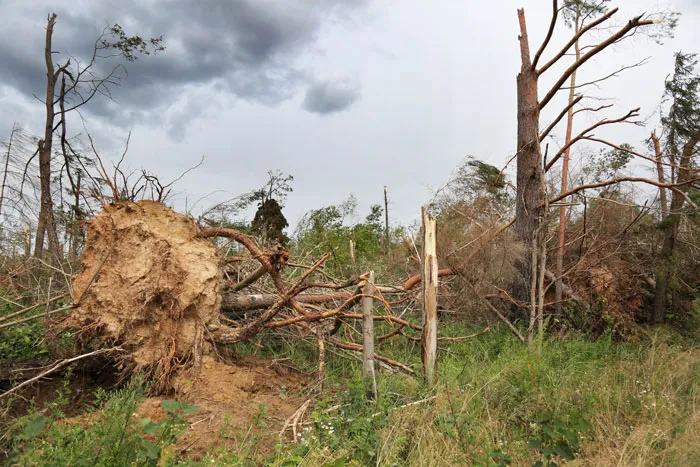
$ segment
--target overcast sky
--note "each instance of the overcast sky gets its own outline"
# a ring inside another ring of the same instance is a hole
[[[0,0],[0,138],[5,139],[15,120],[38,134],[42,131],[43,105],[31,96],[44,93],[43,44],[47,14],[58,13],[53,50],[78,56],[86,54],[106,23],[120,23],[127,33],[164,37],[167,51],[128,64],[128,77],[114,93],[114,102],[100,97],[82,113],[99,149],[107,159],[120,155],[127,132],[132,131],[128,160],[131,168],[147,168],[168,181],[206,156],[203,165],[180,181],[176,205],[181,209],[208,195],[197,207],[207,206],[264,184],[268,170],[280,170],[296,177],[285,211],[292,224],[310,209],[341,202],[352,193],[358,198],[362,218],[372,203],[381,203],[383,186],[388,186],[392,222],[408,223],[419,215],[420,207],[468,154],[501,167],[516,148],[516,77],[519,67],[517,7],[525,7],[533,50],[540,44],[551,16],[551,0],[462,0],[420,1],[322,0],[290,1],[257,0],[151,1],[123,0],[88,1]],[[648,128],[626,127],[604,134],[620,143],[627,142],[639,147],[657,120],[664,79],[672,71],[674,51],[700,52],[700,0],[627,0],[612,3],[622,5],[615,22],[621,24],[635,14],[670,9],[682,13],[676,35],[660,46],[642,36],[622,43],[589,64],[582,72],[581,80],[592,80],[650,56],[649,63],[589,91],[615,105],[608,115],[617,117],[638,106],[649,121]],[[551,56],[571,33],[561,24],[545,56]],[[556,77],[558,69],[542,77],[540,96]],[[543,119],[560,111],[562,99],[552,102]],[[68,122],[75,133],[84,131],[77,115]],[[589,125],[594,117],[583,117],[576,123],[579,129]],[[561,129],[550,144],[560,144]]]

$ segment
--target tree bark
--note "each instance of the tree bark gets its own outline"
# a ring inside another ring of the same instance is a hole
[[[517,81],[518,114],[517,157],[517,190],[515,231],[516,237],[526,248],[526,253],[517,265],[519,278],[513,286],[513,297],[523,303],[529,301],[532,275],[530,258],[533,238],[538,230],[543,206],[546,200],[543,189],[544,171],[539,136],[538,75],[531,62],[529,44],[524,10],[519,8],[518,13],[521,35],[519,36],[522,66]]]
[[[14,136],[17,131],[17,125],[18,124],[14,123],[10,134],[4,167],[3,177],[2,184],[0,188],[0,214],[1,216],[3,203],[6,183],[8,172],[9,164]]]
[[[60,264],[61,257],[53,209],[53,203],[51,195],[51,156],[55,114],[54,110],[56,75],[53,64],[52,55],[52,35],[56,17],[55,12],[49,19],[47,24],[45,44],[45,60],[47,73],[45,134],[39,148],[39,163],[41,198],[41,204],[34,255],[38,258],[43,257],[44,243],[44,234],[46,233],[48,237],[50,255],[54,264]]]
[[[685,197],[677,191],[673,191],[670,209],[666,218],[662,223],[664,234],[659,263],[656,273],[656,286],[652,316],[652,323],[657,324],[663,323],[668,307],[667,295],[670,288],[672,278],[677,268],[676,247],[676,242],[682,215],[681,211],[685,203]],[[677,181],[681,184],[690,180],[692,176],[692,157],[696,147],[700,141],[700,133],[696,133],[684,146],[680,157]],[[688,190],[688,185],[682,185],[678,188],[684,191]]]

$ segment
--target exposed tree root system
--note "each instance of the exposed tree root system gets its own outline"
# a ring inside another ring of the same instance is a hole
[[[189,369],[195,372],[200,369],[203,356],[213,352],[213,345],[207,338],[208,333],[219,328],[221,274],[216,249],[210,242],[197,237],[198,228],[188,217],[176,213],[161,203],[142,201],[138,203],[125,202],[107,206],[105,210],[89,222],[87,239],[82,258],[82,270],[73,281],[73,294],[77,304],[70,317],[61,325],[65,328],[78,328],[77,338],[80,343],[101,346],[118,345],[126,351],[120,358],[124,377],[139,371],[148,374],[154,393],[171,391],[173,378],[180,370]]]

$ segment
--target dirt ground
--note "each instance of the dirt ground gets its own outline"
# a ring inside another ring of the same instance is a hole
[[[285,421],[302,405],[305,399],[303,393],[309,379],[283,362],[261,360],[246,358],[231,365],[205,357],[200,374],[194,380],[181,375],[175,382],[176,390],[181,394],[177,399],[199,407],[195,413],[187,416],[188,426],[178,445],[180,453],[197,460],[217,448],[240,451],[255,446],[259,453],[272,451]],[[138,416],[156,421],[163,419],[166,415],[161,406],[163,397],[154,397],[145,400],[138,411]]]
[[[265,454],[273,450],[284,423],[307,399],[307,385],[312,379],[283,361],[257,359],[250,357],[241,358],[232,363],[224,363],[205,356],[199,375],[191,379],[184,373],[175,379],[176,395],[145,398],[136,414],[138,419],[149,418],[156,423],[167,416],[162,407],[163,399],[176,399],[198,407],[197,412],[186,416],[187,427],[177,446],[180,455],[197,460],[218,449],[240,452],[250,450]],[[88,423],[84,411],[92,404],[97,388],[114,389],[117,383],[117,369],[106,366],[99,371],[75,371],[69,381],[70,393],[63,423]],[[12,418],[23,415],[29,410],[31,400],[40,405],[55,400],[57,390],[65,384],[64,376],[58,374],[30,387],[23,391],[7,415]],[[286,433],[285,440],[291,440],[291,433]]]

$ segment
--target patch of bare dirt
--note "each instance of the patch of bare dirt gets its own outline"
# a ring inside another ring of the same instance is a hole
[[[179,395],[178,399],[199,407],[195,413],[186,417],[188,426],[178,445],[181,453],[196,460],[217,448],[229,450],[255,449],[259,452],[268,452],[273,449],[284,423],[299,407],[304,402],[303,391],[308,379],[295,369],[282,363],[258,360],[247,358],[231,366],[205,356],[200,373],[192,376],[184,373],[175,378],[174,385]],[[153,397],[144,401],[137,413],[140,418],[149,418],[155,422],[162,420],[167,416],[162,407],[163,397]]]

